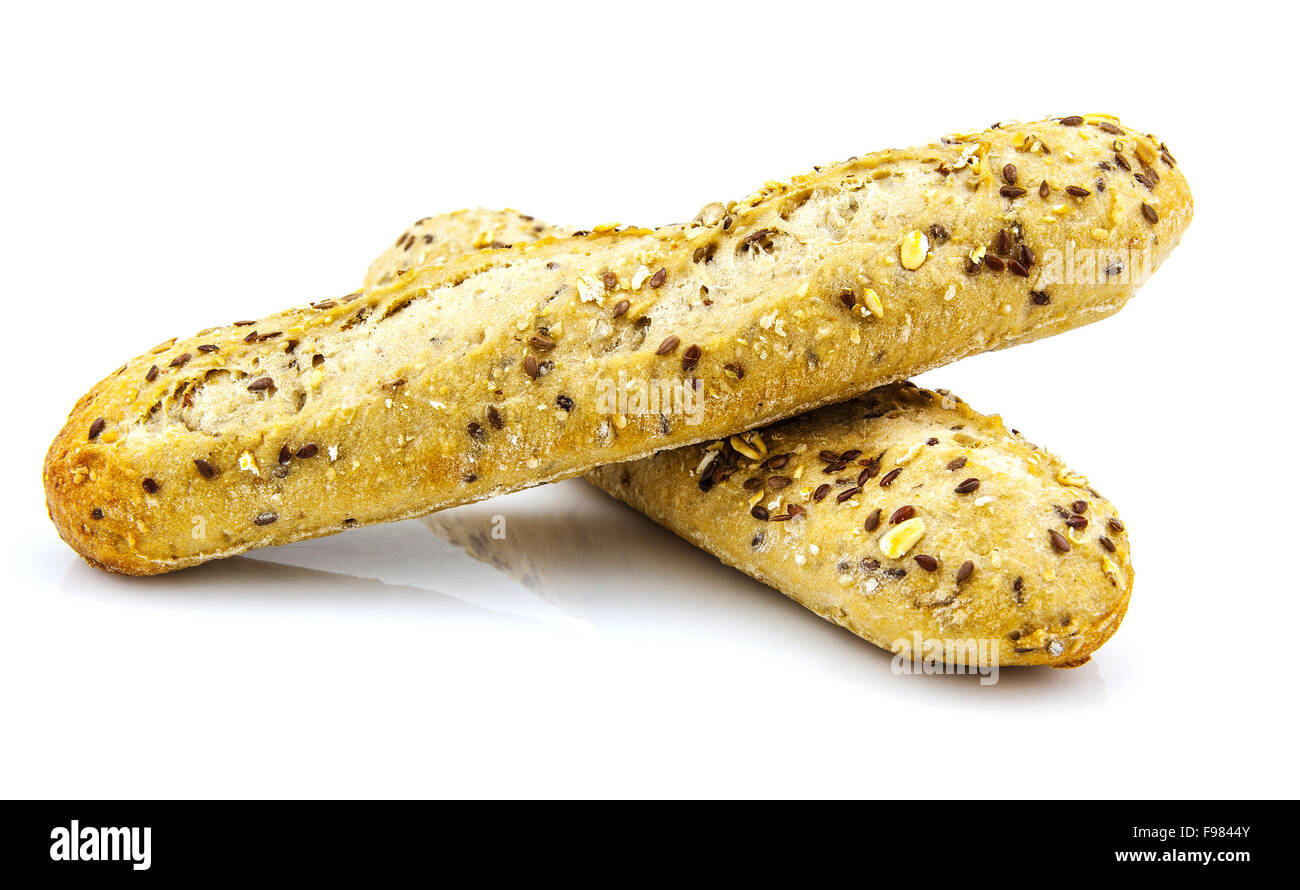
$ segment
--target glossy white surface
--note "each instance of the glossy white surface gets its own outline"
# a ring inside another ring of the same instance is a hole
[[[1292,620],[1295,613],[1294,286],[1288,163],[1297,125],[1271,94],[1291,79],[1284,29],[1182,5],[1125,9],[1106,25],[1040,4],[1004,5],[993,19],[963,5],[877,9],[799,4],[814,31],[789,23],[789,4],[716,11],[701,4],[591,5],[581,17],[554,3],[441,10],[426,3],[352,19],[326,7],[120,10],[74,3],[12,11],[0,64],[6,95],[0,258],[10,311],[3,367],[8,385],[0,608],[0,795],[13,796],[652,795],[1111,796],[1297,795]],[[1064,336],[937,370],[920,382],[950,388],[1068,459],[1120,506],[1133,538],[1138,583],[1128,621],[1092,663],[1076,671],[1004,670],[991,688],[966,677],[895,677],[888,656],[689,546],[577,480],[395,525],[260,552],[159,579],[114,578],[85,566],[58,539],[45,516],[37,470],[68,407],[99,375],[164,337],[350,290],[374,255],[415,217],[467,205],[512,206],[560,223],[667,222],[813,163],[1006,119],[1110,109],[1166,138],[1193,184],[1198,218],[1176,255],[1118,318]],[[1213,65],[1195,47],[1216,46]]]

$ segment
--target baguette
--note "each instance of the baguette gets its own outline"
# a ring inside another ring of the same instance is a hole
[[[1006,429],[999,417],[978,414],[956,396],[903,383],[879,387],[854,401],[821,409],[760,432],[655,454],[647,459],[597,468],[584,478],[690,542],[880,647],[925,656],[926,642],[944,665],[977,653],[968,666],[1048,664],[1057,667],[1081,666],[1116,631],[1126,611],[1134,580],[1128,536],[1114,506],[1059,460]],[[411,230],[434,236],[443,262],[473,250],[484,234],[513,224],[518,214],[478,210],[468,230],[462,213],[424,218]],[[409,260],[391,252],[373,263],[368,275],[381,280],[399,274]],[[515,235],[521,241],[548,237],[553,230],[539,224]],[[906,551],[893,541],[901,534],[918,535]]]
[[[46,456],[44,478],[49,512],[61,536],[90,563],[115,571],[150,575],[242,551],[413,516],[770,423],[971,354],[1057,333],[1117,312],[1141,279],[1120,260],[1054,277],[1048,254],[1105,249],[1143,258],[1148,273],[1165,258],[1191,219],[1188,185],[1162,144],[1101,116],[1040,121],[950,137],[940,144],[855,158],[764,189],[741,202],[713,205],[696,222],[650,230],[609,226],[425,265],[372,290],[166,342],[122,366],[79,400]],[[689,416],[608,397],[634,385],[678,377],[699,404]]]
[[[690,542],[877,646],[947,663],[980,651],[981,664],[1079,666],[1116,631],[1126,611],[1134,580],[1127,535],[1113,505],[1061,461],[1006,429],[998,416],[983,416],[948,392],[923,390],[905,381],[755,432],[592,471],[587,479]]]

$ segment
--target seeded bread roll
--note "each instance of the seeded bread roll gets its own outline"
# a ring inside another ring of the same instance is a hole
[[[699,547],[878,646],[921,653],[928,641],[987,641],[1001,664],[1079,666],[1116,631],[1125,613],[1134,580],[1127,535],[1113,505],[1062,462],[946,392],[922,390],[909,382],[881,387],[865,395],[758,431],[595,470],[587,479]]]
[[[1149,269],[1165,258],[1191,218],[1187,184],[1160,143],[1101,117],[1071,117],[948,137],[942,144],[863,156],[766,188],[744,201],[714,205],[696,222],[652,230],[605,227],[424,266],[372,290],[167,342],[125,364],[80,399],[47,455],[44,477],[50,514],[64,539],[95,565],[136,575],[168,571],[247,550],[430,512],[772,422],[959,358],[1062,331],[1115,313],[1135,289],[1121,262],[1108,262],[1106,277],[1053,276],[1049,253],[1077,248],[1149,252]],[[703,402],[691,417],[638,409],[608,395],[629,380],[647,383],[682,377]]]

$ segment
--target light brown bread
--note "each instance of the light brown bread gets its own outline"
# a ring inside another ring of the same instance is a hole
[[[994,664],[1077,666],[1116,631],[1125,613],[1134,580],[1127,535],[1113,505],[1059,460],[1006,429],[998,416],[980,415],[954,396],[901,383],[750,433],[595,470],[586,478],[694,544],[878,646],[923,657],[926,651],[963,653],[996,651]]]
[[[1002,127],[920,148],[876,153],[770,186],[740,202],[714,206],[697,222],[653,230],[600,230],[475,254],[413,271],[371,291],[166,343],[124,365],[79,400],[45,460],[46,501],[61,536],[90,561],[111,570],[142,574],[167,571],[251,548],[412,516],[771,422],[974,353],[1048,335],[1106,316],[1121,307],[1136,285],[1116,262],[1109,278],[1044,282],[1048,255],[1071,247],[1146,252],[1152,269],[1168,254],[1191,218],[1187,184],[1160,143],[1099,116]],[[663,411],[627,413],[605,401],[610,381],[652,381],[684,377],[703,402],[691,418]]]

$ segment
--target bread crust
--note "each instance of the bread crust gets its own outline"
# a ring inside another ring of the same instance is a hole
[[[933,146],[875,153],[767,187],[743,201],[717,206],[693,223],[652,230],[607,228],[477,253],[415,270],[366,292],[161,344],[100,382],[77,403],[46,457],[44,477],[49,513],[64,540],[96,566],[137,575],[165,572],[250,549],[412,516],[561,478],[791,416],[974,353],[1057,333],[1116,312],[1135,289],[1133,279],[1040,284],[1046,263],[1012,275],[1011,260],[1076,244],[1149,251],[1151,269],[1164,259],[1190,220],[1192,204],[1185,181],[1159,142],[1096,115],[1077,123],[1052,120],[955,136]],[[704,399],[699,423],[665,413],[625,414],[600,407],[610,380],[689,379]],[[1048,193],[1005,196],[1008,163],[1026,184],[1048,181]],[[1007,258],[966,271],[972,256],[1009,236]]]
[[[1115,632],[1126,612],[1134,581],[1128,534],[1113,505],[1059,459],[1005,428],[999,417],[979,414],[950,392],[919,389],[911,382],[880,387],[861,397],[747,434],[597,469],[587,479],[704,550],[877,646],[922,654],[916,639],[951,643],[943,651],[969,652],[956,644],[977,641],[996,651],[998,665],[1079,666]],[[887,535],[897,535],[906,522],[923,531],[902,553],[888,549]],[[740,453],[731,443],[759,451],[757,460]]]

